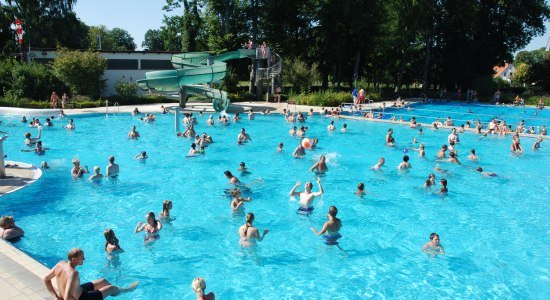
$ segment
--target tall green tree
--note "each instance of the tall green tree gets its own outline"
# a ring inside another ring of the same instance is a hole
[[[129,51],[134,51],[137,47],[132,36],[125,30],[121,28],[112,28],[109,33],[114,42],[114,49],[112,50]]]
[[[110,31],[104,24],[99,26],[93,26],[89,28],[88,35],[88,39],[89,49],[113,50],[118,51],[131,51],[135,50],[136,46],[134,40],[126,30],[119,28],[114,28]],[[101,41],[101,47],[99,46]]]
[[[182,51],[189,52],[202,50],[201,45],[200,37],[203,21],[201,17],[200,12],[205,2],[198,0],[166,0],[166,4],[163,9],[167,11],[172,11],[179,8],[183,9],[182,27],[180,28],[182,43]]]
[[[156,30],[150,29],[145,33],[144,40],[141,45],[144,49],[146,49],[150,51],[163,51],[164,49],[164,43],[161,36],[161,30]]]

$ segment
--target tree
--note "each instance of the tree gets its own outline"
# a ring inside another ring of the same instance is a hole
[[[110,30],[109,34],[113,40],[114,44],[114,49],[111,50],[128,51],[134,51],[137,47],[132,36],[125,30],[120,28],[112,28],[114,29]]]
[[[530,65],[529,65],[525,63],[521,63],[516,67],[516,71],[513,75],[513,82],[517,82],[523,84],[528,83],[530,76]]]
[[[89,49],[98,50],[114,50],[115,43],[111,36],[108,28],[104,25],[97,26],[90,26],[87,37],[88,41]]]
[[[161,31],[159,30],[154,30],[150,29],[145,33],[144,40],[141,46],[145,49],[149,50],[150,51],[163,51],[164,49],[164,43],[161,36]]]
[[[106,59],[99,57],[98,52],[88,51],[72,51],[65,48],[57,48],[57,56],[52,65],[54,73],[59,80],[68,87],[73,95],[84,95],[94,97],[99,97],[101,91],[105,86],[105,80],[101,79],[107,65]]]
[[[66,47],[82,49],[86,47],[86,34],[87,28],[84,23],[80,22],[72,9],[77,0],[66,0],[62,1],[46,0],[5,0],[6,4],[12,12],[13,19],[17,18],[21,19],[24,32],[24,36],[25,44],[32,44],[33,47],[52,48],[59,44]]]
[[[7,54],[13,52],[16,44],[15,37],[15,33],[10,27],[14,21],[12,17],[11,8],[1,3],[0,4],[0,44],[1,46],[0,53]]]
[[[181,32],[182,44],[182,50],[186,52],[199,51],[201,50],[200,36],[202,28],[203,21],[200,15],[200,10],[204,4],[203,1],[195,0],[166,0],[167,4],[163,8],[164,10],[169,11],[183,7],[182,25],[177,32]]]

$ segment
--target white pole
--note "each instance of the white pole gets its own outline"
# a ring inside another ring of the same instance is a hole
[[[176,107],[175,110],[175,131],[176,133],[180,132],[180,107]]]
[[[3,148],[3,142],[7,137],[7,135],[6,135],[0,138],[0,178],[6,178],[5,167],[4,157]]]

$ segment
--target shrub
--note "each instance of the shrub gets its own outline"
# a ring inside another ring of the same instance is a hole
[[[122,97],[123,98],[133,97],[137,95],[138,87],[137,83],[135,82],[128,82],[122,79],[120,79],[115,85],[115,90],[118,96]]]
[[[482,76],[476,78],[473,83],[473,87],[477,92],[479,97],[480,96],[484,96],[488,97],[492,96],[497,88],[497,85],[491,76]]]
[[[57,57],[52,64],[54,73],[58,79],[68,87],[73,95],[88,95],[95,98],[99,97],[101,91],[105,86],[105,80],[100,79],[107,66],[106,58],[101,58],[97,52],[89,51],[73,51],[63,48],[57,48]]]
[[[305,94],[303,93],[299,94],[290,96],[290,99],[293,99],[297,104],[301,105],[318,106],[322,106],[335,107],[340,105],[343,103],[348,103],[353,102],[353,99],[351,93],[337,92],[320,92],[318,93]]]

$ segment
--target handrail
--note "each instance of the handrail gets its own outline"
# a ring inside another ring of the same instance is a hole
[[[120,112],[120,106],[118,102],[115,102],[113,105],[113,113],[118,112]]]
[[[275,73],[279,74],[281,72],[282,68],[282,61],[281,57],[277,54],[275,53],[271,53],[274,54],[270,57],[273,59],[273,63],[270,67],[266,68],[257,68],[256,75],[256,82],[258,82],[263,79],[269,79],[271,75]]]
[[[109,101],[108,100],[104,101],[106,102],[106,115],[108,115],[108,113]]]

